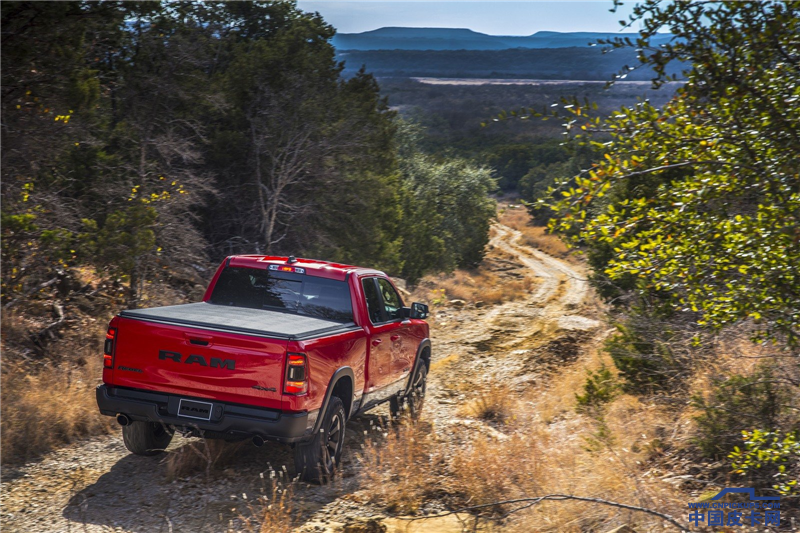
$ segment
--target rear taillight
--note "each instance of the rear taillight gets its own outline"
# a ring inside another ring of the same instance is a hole
[[[288,355],[284,388],[284,393],[297,395],[306,393],[308,389],[308,383],[307,360],[305,354],[297,353],[289,353]]]
[[[104,345],[104,349],[103,364],[104,368],[113,368],[113,358],[117,329],[115,328],[109,328],[106,335],[106,339]]]

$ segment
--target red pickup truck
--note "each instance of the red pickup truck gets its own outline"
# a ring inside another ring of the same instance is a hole
[[[266,439],[293,445],[297,473],[305,481],[324,482],[332,476],[341,456],[347,419],[388,400],[393,416],[406,409],[414,416],[422,406],[431,354],[426,304],[416,303],[406,308],[391,280],[381,271],[348,265],[290,257],[245,255],[228,257],[222,262],[200,303],[123,311],[110,322],[104,348],[103,384],[96,391],[100,413],[118,418],[126,447],[134,454],[151,455],[163,452],[176,430],[184,435],[237,440],[250,438],[259,447]]]

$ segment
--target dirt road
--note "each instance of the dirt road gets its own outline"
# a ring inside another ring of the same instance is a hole
[[[129,455],[119,435],[94,438],[59,450],[30,465],[3,471],[1,520],[3,531],[49,532],[72,531],[120,531],[133,533],[182,531],[211,532],[241,529],[241,517],[249,515],[252,503],[273,478],[288,479],[294,475],[290,448],[276,445],[256,448],[248,444],[225,449],[233,458],[227,465],[211,468],[177,469],[162,457],[150,458]],[[460,443],[465,430],[491,432],[497,429],[460,414],[471,389],[491,381],[500,372],[514,380],[514,386],[522,388],[542,378],[554,366],[575,357],[581,338],[593,335],[599,325],[586,305],[588,287],[583,274],[575,266],[522,244],[520,232],[498,223],[493,228],[487,264],[504,280],[526,275],[535,279],[534,290],[527,296],[495,306],[443,305],[434,308],[433,361],[424,416],[440,428],[453,447]],[[385,517],[385,511],[362,502],[358,475],[360,466],[357,454],[368,432],[387,415],[385,407],[349,422],[341,475],[335,483],[322,487],[299,484],[295,489],[291,505],[301,513],[300,531],[336,531],[352,517],[384,519],[390,530],[405,530],[406,525]],[[451,518],[432,522],[415,522],[408,531],[461,531],[461,523]],[[208,452],[201,441],[175,438],[169,450],[196,456]]]

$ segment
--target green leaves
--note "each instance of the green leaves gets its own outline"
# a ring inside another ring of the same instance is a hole
[[[741,451],[738,446],[727,456],[733,469],[733,473],[768,484],[782,496],[795,496],[800,495],[800,486],[797,481],[800,474],[800,440],[796,431],[783,434],[779,431],[774,432],[756,429],[742,432],[745,449]]]
[[[604,149],[603,158],[565,184],[554,208],[560,217],[552,224],[589,248],[602,245],[613,251],[604,261],[603,272],[613,281],[635,276],[642,295],[650,294],[650,286],[667,293],[676,310],[689,309],[698,313],[698,323],[715,329],[750,319],[757,324],[761,338],[786,341],[791,347],[800,344],[800,192],[800,105],[800,67],[786,58],[799,57],[800,2],[731,3],[647,2],[640,5],[644,34],[666,25],[678,38],[657,53],[642,52],[641,62],[655,69],[658,83],[664,81],[665,68],[672,61],[685,61],[687,81],[660,110],[645,102],[623,109],[571,138]],[[712,25],[693,23],[705,17],[715,20]],[[578,106],[566,108],[576,118]]]
[[[489,196],[496,186],[490,170],[476,165],[464,159],[452,157],[440,162],[422,152],[408,136],[413,136],[414,125],[401,124],[400,140],[404,147],[400,156],[401,184],[405,201],[404,210],[406,219],[402,249],[404,261],[403,276],[413,282],[427,272],[452,270],[457,267],[472,267],[482,259],[488,238],[489,226],[495,214],[495,202]]]

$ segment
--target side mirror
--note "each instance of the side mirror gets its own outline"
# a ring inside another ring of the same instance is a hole
[[[429,310],[428,305],[418,302],[414,302],[411,307],[410,318],[417,319],[423,319],[427,318],[429,314]]]

